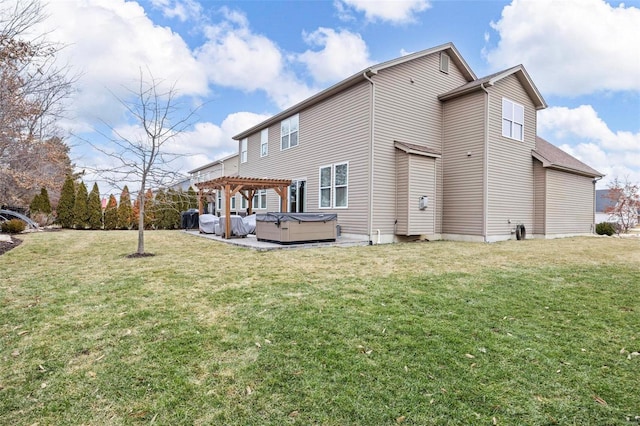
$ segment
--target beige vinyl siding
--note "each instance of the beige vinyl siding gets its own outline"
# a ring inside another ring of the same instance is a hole
[[[485,114],[486,94],[481,91],[459,98],[447,101],[443,104],[444,116],[443,176],[444,195],[443,202],[443,223],[442,232],[446,234],[475,235],[483,235],[485,164]]]
[[[437,96],[458,87],[467,82],[453,62],[450,62],[449,74],[442,73],[439,69],[439,52],[384,70],[371,77],[375,83],[375,101],[374,112],[375,116],[374,157],[374,205],[373,230],[380,229],[382,234],[393,234],[396,217],[396,170],[394,141],[416,144],[440,151],[442,150],[442,108]],[[441,203],[436,201],[436,232],[440,233],[441,223]],[[440,182],[443,176],[437,175],[435,180]],[[437,172],[441,174],[441,167],[436,167]]]
[[[533,159],[534,183],[534,213],[533,234],[540,235],[544,235],[546,232],[545,222],[546,224],[546,172],[540,161]]]
[[[488,177],[487,236],[508,236],[517,224],[524,224],[527,230],[532,229],[534,208],[533,179],[533,169],[531,165],[531,152],[535,145],[536,123],[536,113],[535,106],[514,74],[497,82],[494,86],[489,88],[488,145],[487,157]],[[502,136],[502,97],[524,106],[524,141],[507,138]]]
[[[250,135],[248,145],[248,161],[240,165],[239,176],[248,177],[294,179],[306,179],[306,212],[329,212],[338,214],[338,221],[344,233],[368,234],[367,218],[369,205],[368,187],[369,183],[368,173],[370,129],[369,124],[370,112],[370,84],[365,81],[299,113],[299,145],[282,151],[280,141],[280,122],[269,127],[268,157],[260,157],[260,131]],[[344,162],[349,162],[348,187],[348,208],[326,209],[319,209],[319,167]],[[279,198],[274,190],[268,190],[267,205],[269,211],[278,211],[280,207]]]
[[[438,201],[435,196],[436,167],[434,158],[417,155],[409,155],[410,168],[408,190],[408,203],[407,207],[409,215],[409,223],[407,235],[431,235],[435,233],[435,210],[437,207]],[[428,196],[428,205],[426,209],[421,210],[419,207],[419,198],[422,196]]]
[[[223,161],[223,175],[226,176],[237,176],[238,172],[238,168],[240,159],[239,156],[234,156]]]
[[[397,172],[396,183],[396,215],[397,219],[396,234],[401,235],[408,235],[409,218],[408,214],[409,202],[409,193],[408,189],[409,181],[409,171],[410,167],[409,162],[409,155],[402,151],[396,149],[396,168]]]
[[[395,234],[408,236],[415,235],[431,235],[435,233],[436,185],[436,163],[435,158],[409,154],[396,149],[397,180],[396,184],[397,192],[396,217],[398,221]],[[421,210],[419,206],[419,200],[420,196],[428,196],[428,208]]]
[[[591,232],[594,220],[594,186],[591,178],[551,169],[546,169],[547,184],[546,205],[546,235],[561,234],[578,234]]]

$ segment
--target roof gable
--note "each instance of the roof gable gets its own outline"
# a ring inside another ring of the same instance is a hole
[[[447,43],[442,45],[410,54],[388,61],[369,67],[304,100],[293,106],[284,110],[264,121],[234,136],[233,139],[238,140],[242,139],[284,119],[314,105],[363,81],[383,70],[417,59],[436,53],[443,51],[447,53],[451,60],[460,70],[462,74],[468,81],[472,81],[477,78],[469,66],[452,43]]]
[[[516,66],[475,80],[443,94],[438,97],[441,101],[445,101],[451,99],[492,86],[499,81],[509,76],[514,75],[516,76],[533,102],[537,110],[544,109],[547,105],[542,96],[526,71],[523,65]]]
[[[536,135],[536,148],[532,152],[533,157],[542,162],[543,167],[548,168],[556,169],[582,175],[592,177],[601,177],[605,175],[594,169],[552,144],[540,137]]]

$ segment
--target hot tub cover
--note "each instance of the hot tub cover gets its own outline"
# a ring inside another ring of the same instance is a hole
[[[271,212],[263,214],[256,214],[256,221],[261,222],[270,222],[277,223],[290,221],[303,222],[320,222],[337,221],[337,214],[315,213],[304,213],[282,212]]]

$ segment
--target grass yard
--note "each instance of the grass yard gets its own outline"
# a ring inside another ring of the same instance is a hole
[[[0,425],[117,424],[194,425],[441,425],[445,424],[518,425],[638,425],[640,416],[640,240],[609,238],[515,241],[492,244],[442,242],[257,252],[169,231],[146,232],[146,247],[155,257],[128,259],[124,256],[135,251],[136,232],[68,231],[23,235],[23,244],[0,257]]]

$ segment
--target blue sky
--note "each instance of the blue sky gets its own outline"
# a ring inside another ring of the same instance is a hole
[[[367,66],[452,41],[479,77],[523,63],[550,107],[538,114],[538,134],[607,175],[598,186],[603,188],[614,176],[640,183],[640,1],[608,2],[601,0],[428,1],[424,0],[392,1],[342,0],[328,1],[51,0],[47,7],[49,38],[67,45],[61,57],[81,74],[76,94],[70,103],[70,116],[62,125],[76,136],[70,138],[73,158],[80,169],[110,163],[79,138],[102,144],[105,138],[96,133],[103,121],[124,134],[138,131],[112,95],[124,96],[126,87],[134,87],[141,68],[150,70],[156,78],[176,83],[186,105],[207,103],[198,113],[198,123],[177,141],[174,148],[193,154],[176,165],[184,172],[237,151],[237,144],[230,137],[275,113],[359,71]]]

